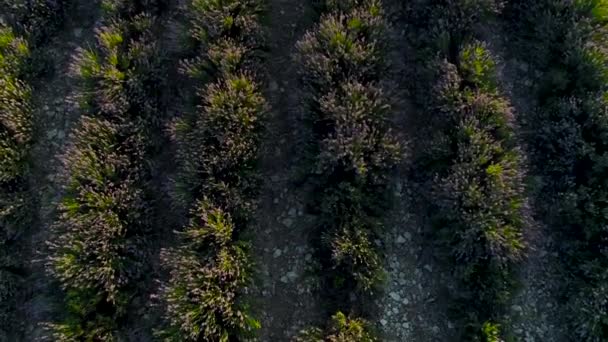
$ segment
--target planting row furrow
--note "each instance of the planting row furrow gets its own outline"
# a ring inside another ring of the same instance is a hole
[[[149,256],[148,241],[153,213],[149,194],[150,166],[148,161],[150,149],[150,131],[161,115],[157,92],[162,83],[161,62],[155,31],[157,24],[153,16],[144,12],[158,4],[148,1],[104,0],[101,4],[103,11],[103,21],[96,33],[96,42],[92,47],[79,50],[72,66],[73,75],[80,83],[78,102],[83,114],[72,133],[68,147],[62,157],[65,186],[64,193],[58,208],[58,218],[53,226],[49,246],[48,270],[65,291],[64,312],[56,321],[48,323],[50,333],[54,340],[65,341],[87,340],[110,341],[118,340],[132,300],[140,291],[139,283],[149,268]]]
[[[182,71],[193,80],[196,88],[195,109],[180,118],[175,127],[175,137],[178,149],[177,160],[179,167],[176,192],[183,205],[190,207],[189,223],[177,233],[179,240],[177,247],[164,250],[161,257],[163,265],[170,273],[168,281],[163,284],[160,297],[164,300],[166,324],[157,334],[164,339],[174,341],[238,341],[252,337],[261,324],[250,314],[244,295],[251,284],[253,267],[249,254],[249,244],[244,237],[253,212],[258,190],[258,177],[256,168],[265,118],[268,108],[255,74],[262,45],[260,18],[264,3],[260,0],[237,0],[219,1],[193,0],[187,5],[190,39],[195,47],[193,57],[183,60]]]
[[[570,339],[580,341],[605,341],[608,337],[608,168],[606,161],[608,149],[608,105],[606,96],[608,89],[608,55],[605,50],[608,39],[608,4],[604,1],[578,1],[564,2],[543,0],[532,3],[513,0],[509,5],[510,18],[516,25],[512,33],[517,39],[520,57],[533,68],[538,76],[533,79],[533,95],[536,107],[525,124],[532,162],[543,181],[539,186],[539,209],[545,222],[552,227],[559,247],[559,256],[569,277],[564,284],[561,296],[569,299],[562,308],[565,313]]]
[[[466,341],[499,341],[510,334],[500,327],[517,282],[516,270],[525,252],[525,244],[522,233],[529,223],[525,208],[524,163],[514,133],[513,113],[509,102],[501,93],[498,84],[495,60],[484,43],[475,40],[474,26],[500,9],[500,2],[486,1],[448,1],[422,5],[418,12],[419,26],[432,34],[421,34],[415,44],[430,58],[425,67],[426,76],[421,87],[432,90],[422,107],[427,117],[425,134],[426,142],[415,169],[429,176],[427,180],[428,211],[433,231],[432,237],[437,255],[449,265],[455,284],[450,287],[449,300],[452,313],[450,318],[457,323],[458,339]]]
[[[391,172],[402,156],[402,148],[390,130],[388,120],[391,108],[381,83],[386,78],[388,39],[388,27],[380,1],[328,1],[325,5],[327,13],[321,17],[320,23],[299,42],[297,60],[301,67],[301,78],[308,96],[308,120],[311,124],[310,152],[313,166],[310,172],[316,187],[314,208],[319,214],[319,228],[316,234],[319,260],[321,264],[323,291],[327,292],[328,309],[335,313],[325,329],[316,328],[308,329],[299,338],[303,341],[338,340],[370,341],[375,339],[364,319],[354,317],[368,315],[370,307],[365,307],[363,298],[375,292],[383,279],[382,252],[374,242],[383,233],[382,216],[388,202],[387,191]],[[352,298],[360,298],[358,302]]]

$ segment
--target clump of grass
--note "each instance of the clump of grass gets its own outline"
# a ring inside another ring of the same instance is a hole
[[[358,318],[351,318],[340,312],[333,315],[326,329],[316,328],[310,328],[303,331],[300,334],[296,339],[297,342],[321,342],[325,341],[332,342],[349,342],[353,341],[362,342],[373,342],[378,340],[374,335],[369,325],[365,320]]]

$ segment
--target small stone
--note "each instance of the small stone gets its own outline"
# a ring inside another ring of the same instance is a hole
[[[406,239],[401,235],[400,234],[397,238],[396,242],[399,244],[402,244],[406,242]]]
[[[307,262],[311,260],[312,259],[312,255],[309,253],[308,252],[305,256],[305,261],[307,261]]]
[[[280,249],[275,249],[273,253],[273,257],[275,258],[279,258],[282,254],[282,250]]]
[[[57,135],[57,130],[53,129],[47,132],[47,137],[48,139],[52,139],[56,137]]]
[[[518,305],[513,305],[512,308],[512,310],[518,312],[522,312],[522,307]]]
[[[292,226],[294,222],[293,219],[288,217],[289,218],[285,218],[282,222],[287,228],[291,228],[291,226]]]
[[[273,80],[269,84],[269,88],[271,91],[275,91],[279,89],[279,86],[277,82]]]
[[[400,296],[399,294],[395,292],[391,292],[389,295],[394,301],[398,301],[400,300]]]
[[[409,303],[409,299],[405,298],[404,298],[402,302],[404,305],[408,305]]]
[[[382,326],[386,326],[387,322],[388,323],[385,319],[381,319],[380,322]]]
[[[284,283],[288,283],[289,281],[287,277],[288,276],[282,276],[280,279],[281,282]]]
[[[396,307],[392,309],[393,313],[395,314],[399,314],[399,309]]]
[[[432,329],[433,333],[438,334],[440,331],[439,327],[437,326],[433,326]]]
[[[295,271],[291,271],[286,274],[286,275],[289,280],[293,282],[297,277],[297,273]]]
[[[410,232],[406,232],[405,231],[404,236],[407,240],[411,240],[412,236]]]
[[[404,322],[403,324],[402,322],[402,326],[404,329],[408,329],[410,328],[410,324],[408,322]]]
[[[274,198],[273,202],[274,204],[278,204],[280,200],[278,199],[280,198]]]
[[[428,271],[428,272],[432,272],[432,267],[430,265],[426,264],[425,266],[424,264],[424,269]]]
[[[296,214],[296,208],[290,208],[288,212],[288,215],[292,217],[294,217]]]

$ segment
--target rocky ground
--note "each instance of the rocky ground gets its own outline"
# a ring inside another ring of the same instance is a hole
[[[449,337],[453,328],[446,315],[445,298],[441,297],[441,289],[446,278],[445,271],[439,268],[432,254],[432,248],[424,236],[424,223],[413,208],[412,204],[415,191],[404,184],[396,187],[396,208],[393,213],[388,232],[384,239],[384,244],[387,256],[385,266],[387,277],[383,294],[377,301],[377,305],[382,309],[376,325],[382,333],[384,341],[390,342],[407,341],[450,341]]]
[[[315,263],[309,243],[309,234],[316,221],[315,217],[308,214],[305,208],[310,190],[300,180],[303,140],[301,126],[302,104],[296,66],[292,59],[296,43],[312,24],[310,2],[296,2],[289,0],[274,0],[269,2],[268,27],[268,54],[266,92],[271,108],[261,166],[263,183],[256,223],[252,230],[253,256],[258,271],[256,285],[252,290],[251,305],[262,325],[260,341],[289,341],[304,327],[323,322],[326,317],[325,313],[320,313],[321,307],[317,293],[318,279],[314,271]]]

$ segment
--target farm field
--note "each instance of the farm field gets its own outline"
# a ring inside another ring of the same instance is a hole
[[[608,341],[608,0],[0,0],[0,342],[39,341],[377,342],[428,341],[529,342]]]

